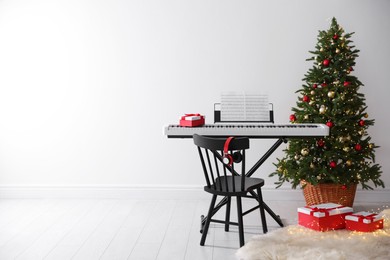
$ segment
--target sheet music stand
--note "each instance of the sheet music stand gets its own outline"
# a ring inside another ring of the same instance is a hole
[[[215,103],[214,106],[214,123],[274,123],[274,117],[273,108],[273,104],[271,103],[269,103],[269,121],[221,121],[221,103]]]

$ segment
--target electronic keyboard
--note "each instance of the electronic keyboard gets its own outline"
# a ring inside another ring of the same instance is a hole
[[[192,138],[193,134],[196,134],[208,136],[217,136],[221,137],[232,136],[243,136],[251,138],[273,138],[304,137],[320,137],[329,135],[329,127],[323,124],[207,124],[197,127],[185,127],[178,125],[169,125],[164,127],[164,134],[169,138]]]

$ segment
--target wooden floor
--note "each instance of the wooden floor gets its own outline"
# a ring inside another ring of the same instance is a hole
[[[39,200],[5,199],[0,201],[0,260],[13,259],[51,259],[55,260],[68,259],[132,259],[136,260],[149,259],[179,260],[183,259],[204,260],[219,260],[236,259],[234,255],[239,246],[237,229],[232,227],[230,232],[225,232],[222,226],[218,224],[211,224],[205,247],[199,246],[200,236],[199,230],[200,224],[200,215],[204,214],[208,208],[209,200],[131,200],[109,199],[83,200],[70,199],[64,200]],[[273,211],[280,215],[286,224],[297,224],[297,207],[302,206],[302,202],[280,202],[272,201],[267,203]],[[245,238],[247,242],[252,236],[262,234],[259,213],[256,211],[244,217],[244,223],[246,227]],[[366,204],[364,205],[355,205],[354,210],[367,210],[375,212],[381,211],[382,205]],[[269,230],[280,228],[274,220],[267,214]],[[235,216],[235,205],[232,205],[232,221]],[[243,206],[252,206],[250,201]]]

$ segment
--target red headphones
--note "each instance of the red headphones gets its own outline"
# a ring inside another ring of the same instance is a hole
[[[232,154],[229,153],[229,148],[230,142],[235,138],[233,137],[228,137],[226,141],[225,141],[223,153],[223,158],[222,160],[224,164],[231,166],[233,163],[233,162],[237,163],[241,162],[242,158],[242,156],[240,152],[235,152]]]
[[[228,137],[226,141],[225,141],[223,153],[223,163],[227,164],[227,165],[231,166],[233,162],[233,158],[232,157],[230,153],[229,155],[228,149],[229,151],[229,147],[231,140],[235,137]]]

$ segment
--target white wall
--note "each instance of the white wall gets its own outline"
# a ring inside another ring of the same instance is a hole
[[[206,115],[208,122],[212,122],[213,103],[219,101],[220,92],[226,90],[266,91],[274,105],[276,123],[286,123],[297,98],[295,92],[301,85],[301,80],[312,63],[304,61],[316,44],[318,30],[327,30],[334,15],[347,32],[356,32],[352,39],[361,51],[354,74],[366,85],[361,91],[366,95],[369,115],[376,120],[376,125],[368,130],[375,143],[381,146],[376,152],[377,160],[383,167],[383,179],[390,187],[390,161],[386,159],[390,153],[389,123],[388,114],[390,110],[388,77],[390,56],[390,1],[382,0],[317,1],[309,0],[294,1],[284,0],[271,1],[197,0],[141,0],[135,1],[115,0],[62,0],[54,1],[0,0],[0,185],[162,185],[195,186],[203,184],[196,152],[191,140],[168,140],[162,133],[164,124],[175,123],[183,113],[199,112]],[[258,174],[272,187],[274,182],[266,176],[274,169],[272,164],[277,156],[284,155],[280,148]],[[260,154],[265,151],[263,144],[271,145],[270,140],[251,142],[253,152]]]

